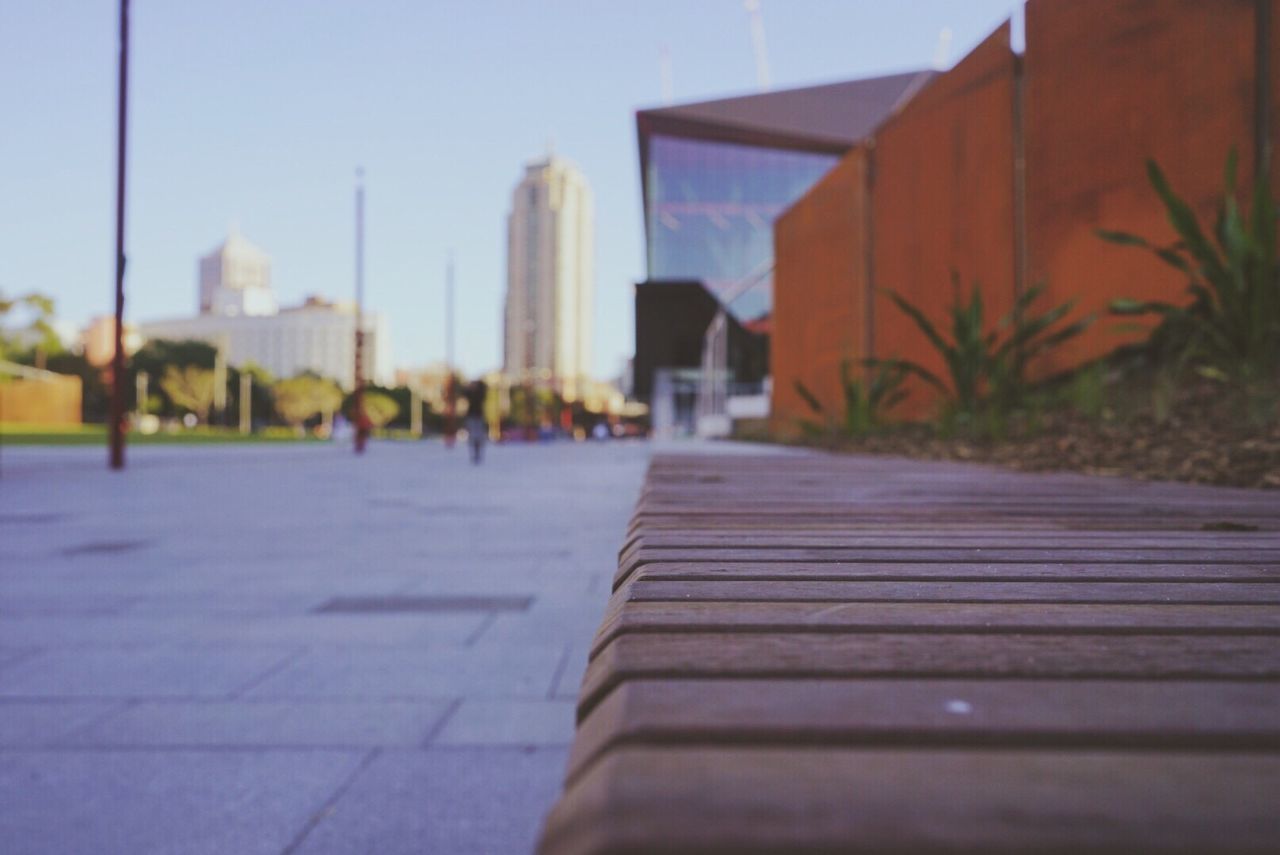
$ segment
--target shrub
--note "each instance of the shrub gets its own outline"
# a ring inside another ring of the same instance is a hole
[[[316,415],[335,412],[342,403],[342,392],[334,382],[311,374],[301,374],[295,377],[276,382],[272,388],[275,408],[283,420],[300,432],[304,422]]]
[[[1073,309],[1070,301],[1036,315],[1031,308],[1044,292],[1044,284],[1036,285],[1018,296],[1010,313],[1001,319],[994,330],[986,331],[985,312],[980,285],[974,284],[967,302],[962,297],[959,273],[953,273],[953,298],[948,310],[950,329],[945,337],[917,306],[895,291],[884,292],[917,326],[934,349],[943,357],[948,376],[946,381],[913,360],[903,358],[866,360],[869,366],[891,369],[917,376],[943,393],[946,401],[942,415],[946,426],[955,422],[991,433],[1000,433],[1009,414],[1026,404],[1032,387],[1027,375],[1030,363],[1083,331],[1093,320],[1092,316],[1054,328]]]
[[[1178,305],[1162,301],[1114,300],[1109,308],[1116,315],[1156,315],[1161,319],[1147,343],[1166,363],[1193,363],[1204,376],[1248,383],[1275,379],[1280,362],[1280,275],[1276,242],[1277,208],[1265,173],[1254,182],[1251,214],[1244,216],[1236,199],[1237,155],[1233,149],[1226,162],[1223,198],[1219,205],[1212,241],[1206,236],[1192,208],[1174,192],[1156,162],[1147,161],[1148,178],[1165,207],[1179,240],[1163,248],[1130,233],[1100,230],[1099,236],[1113,243],[1144,248],[1188,277],[1189,304]]]
[[[376,391],[368,391],[363,396],[363,406],[366,417],[375,429],[383,427],[395,419],[400,410],[400,406],[390,395]]]
[[[851,362],[846,360],[841,363],[841,380],[843,395],[843,432],[850,436],[863,436],[882,426],[889,411],[907,396],[907,391],[901,388],[907,372],[896,365],[874,365],[866,378],[858,379],[853,376]],[[813,412],[819,416],[824,411],[816,396],[798,379],[794,385],[797,392]],[[801,422],[808,433],[821,433],[823,428],[811,422]]]

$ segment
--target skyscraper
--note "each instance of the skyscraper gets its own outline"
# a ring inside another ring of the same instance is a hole
[[[508,224],[508,278],[505,310],[504,369],[513,382],[529,382],[557,388],[568,401],[578,399],[588,375],[591,355],[593,282],[593,208],[590,190],[583,175],[565,161],[550,155],[527,165],[523,179],[514,190]]]
[[[269,256],[242,236],[234,224],[226,241],[199,260],[199,310],[201,314],[228,315],[271,315],[277,311],[277,304],[271,288],[271,264]]]

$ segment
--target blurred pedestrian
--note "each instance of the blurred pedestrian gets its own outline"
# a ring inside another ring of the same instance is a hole
[[[465,422],[472,463],[477,465],[482,461],[484,445],[487,439],[488,427],[484,414],[488,390],[487,384],[482,380],[477,379],[468,385],[464,393],[467,404],[467,411]]]

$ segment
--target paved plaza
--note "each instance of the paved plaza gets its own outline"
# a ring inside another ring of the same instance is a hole
[[[0,846],[7,855],[27,853],[528,853],[544,813],[557,795],[573,730],[573,702],[650,450],[640,442],[496,447],[482,467],[468,465],[465,449],[425,443],[374,443],[364,459],[331,445],[131,448],[127,472],[109,473],[103,449],[0,448]]]

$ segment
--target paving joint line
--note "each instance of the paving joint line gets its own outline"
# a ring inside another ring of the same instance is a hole
[[[284,658],[250,680],[245,684],[227,694],[224,700],[235,700],[239,699],[248,692],[259,686],[298,660],[311,649],[307,646],[301,646],[285,656]]]
[[[495,611],[491,611],[486,614],[477,627],[465,640],[463,644],[464,647],[473,647],[487,631],[497,621],[498,613]]]
[[[436,723],[432,726],[419,744],[419,748],[426,748],[432,746],[435,740],[443,731],[447,725],[454,717],[457,711],[461,706],[464,700],[460,697],[454,699],[447,708]]]
[[[572,653],[572,644],[566,644],[564,650],[559,659],[546,696],[548,700],[555,700],[559,690],[559,685],[568,664],[569,659]]]
[[[281,855],[291,855],[299,848],[314,829],[327,817],[332,813],[340,800],[353,785],[357,779],[374,761],[381,753],[381,748],[374,748],[366,753],[356,767],[344,780],[318,810],[309,818],[307,822],[295,837],[281,851]]]

